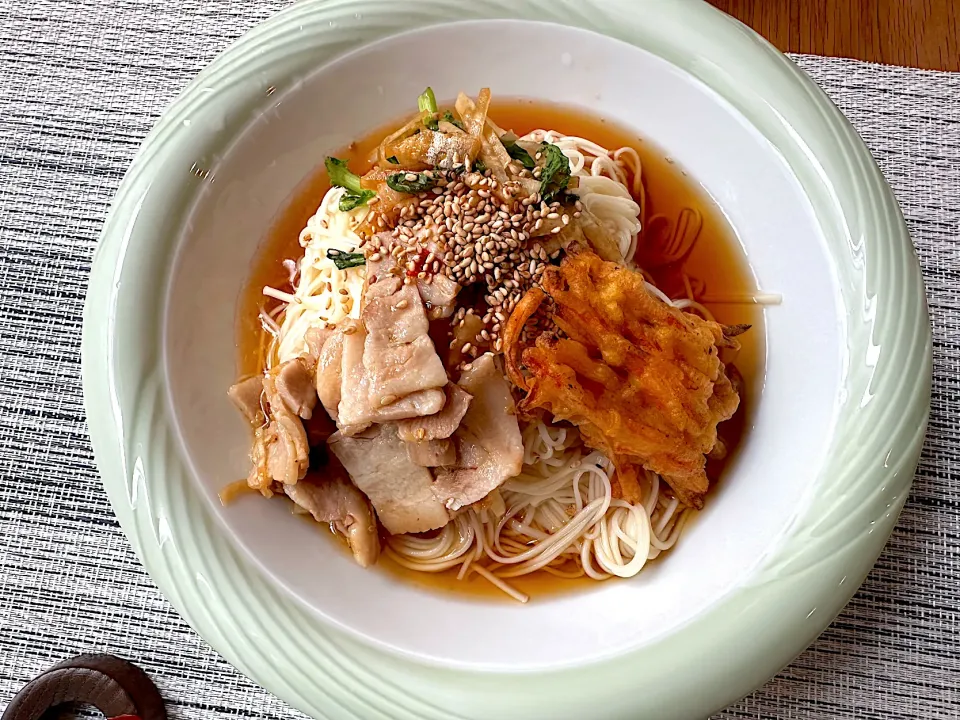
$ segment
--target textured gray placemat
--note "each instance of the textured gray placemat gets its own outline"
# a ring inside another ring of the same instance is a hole
[[[143,136],[187,81],[233,39],[286,4],[283,0],[44,0],[28,3],[0,0],[0,467],[0,708],[31,677],[65,656],[92,650],[113,652],[136,661],[158,681],[175,718],[303,717],[238,673],[198,638],[159,594],[122,535],[100,485],[86,434],[80,384],[79,347],[82,307],[90,261],[109,202]],[[960,718],[960,502],[960,380],[960,76],[812,57],[795,60],[829,93],[860,130],[898,196],[923,263],[933,320],[935,377],[930,433],[914,489],[892,540],[859,594],[819,641],[767,686],[718,716],[725,719],[859,718],[883,720]]]

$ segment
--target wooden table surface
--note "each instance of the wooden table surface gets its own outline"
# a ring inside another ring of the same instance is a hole
[[[783,51],[854,58],[868,61],[941,70],[960,71],[960,0],[707,0],[715,6],[729,13],[757,31]]]

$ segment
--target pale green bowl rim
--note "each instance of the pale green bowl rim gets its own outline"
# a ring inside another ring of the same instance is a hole
[[[476,0],[466,4],[453,0],[303,0],[251,31],[214,61],[179,97],[148,136],[118,192],[97,249],[84,313],[83,376],[87,419],[98,465],[121,526],[158,586],[195,630],[236,667],[278,696],[313,717],[437,719],[462,718],[696,718],[708,715],[758,687],[812,642],[857,590],[888,538],[910,489],[930,408],[931,336],[922,280],[914,250],[896,202],[866,147],[836,107],[795,65],[750,30],[703,3],[648,0]],[[697,77],[738,109],[781,153],[806,191],[836,262],[845,312],[847,357],[835,437],[816,481],[816,494],[777,552],[740,588],[672,635],[625,656],[575,669],[520,675],[462,672],[422,666],[375,649],[322,624],[302,606],[268,584],[221,534],[184,467],[170,424],[161,362],[161,306],[177,230],[202,180],[183,176],[181,157],[197,158],[197,167],[209,167],[263,96],[262,77],[290,78],[362,44],[406,30],[444,22],[494,18],[550,21],[593,30],[646,49]],[[218,111],[226,123],[218,133],[185,128],[183,120]]]

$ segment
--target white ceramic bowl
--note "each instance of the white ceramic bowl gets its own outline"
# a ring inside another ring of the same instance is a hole
[[[411,717],[449,717],[461,696],[460,717],[484,717],[477,704],[495,678],[514,684],[495,705],[503,717],[530,717],[527,692],[549,693],[542,717],[618,716],[615,708],[660,708],[656,717],[694,717],[733,699],[773,673],[818,633],[859,584],[894,522],[915,465],[929,389],[929,335],[916,266],[896,207],[857,138],[823,97],[762,45],[748,46],[711,11],[645,7],[652,30],[625,4],[622,17],[600,11],[588,21],[573,4],[506,10],[495,3],[479,3],[471,21],[419,27],[419,16],[458,20],[452,4],[410,1],[386,9],[374,3],[303,3],[245,41],[198,80],[155,132],[124,186],[97,259],[85,323],[85,387],[96,453],[122,522],[163,588],[218,649],[268,687],[317,716],[366,717],[361,693],[335,701],[304,678],[277,677],[256,654],[328,674],[349,665],[347,686],[363,685],[362,671],[385,667],[378,681],[415,705]],[[247,473],[248,432],[224,394],[236,375],[236,304],[259,243],[293,190],[333,151],[383,123],[405,116],[426,84],[443,100],[488,85],[496,96],[519,96],[578,106],[623,125],[654,141],[712,196],[736,231],[762,290],[782,294],[783,304],[766,310],[766,375],[756,381],[751,429],[727,479],[673,552],[633,580],[602,583],[589,592],[515,605],[434,593],[358,566],[280,504],[249,498],[223,508],[216,492]],[[911,331],[916,348],[899,358],[917,379],[907,386],[890,379],[886,356],[869,348]],[[666,707],[656,698],[685,691],[682,678],[658,688],[670,667],[700,668],[688,684],[703,693]],[[644,692],[599,711],[585,699],[603,695],[586,677]],[[742,57],[694,40],[727,31]],[[782,602],[783,626],[760,625],[772,638],[746,638],[758,622],[775,617]],[[855,559],[842,559],[833,542],[861,544]],[[756,79],[759,91],[734,88],[736,73]],[[809,579],[818,557],[829,562],[822,582]],[[690,32],[691,49],[668,36],[682,27]],[[415,674],[414,688],[395,689],[400,675]],[[881,539],[861,542],[879,520]],[[899,403],[906,409],[898,422],[886,408]],[[720,667],[723,648],[740,658]],[[607,34],[567,26],[572,22],[603,29]],[[806,95],[814,114],[797,106]],[[788,83],[775,98],[775,79]],[[543,16],[565,24],[530,21]]]
[[[164,355],[174,419],[196,483],[226,530],[264,572],[324,618],[371,641],[446,666],[527,670],[577,663],[630,650],[672,631],[746,578],[801,511],[832,430],[841,373],[839,291],[822,234],[803,190],[776,149],[714,91],[649,52],[590,32],[543,23],[480,21],[425,28],[367,45],[313,71],[285,92],[272,94],[209,172],[213,180],[200,193],[179,235],[178,254],[166,298]],[[759,394],[746,444],[723,485],[673,553],[632,581],[600,583],[593,592],[549,599],[528,605],[477,602],[414,587],[382,572],[361,570],[347,554],[337,552],[308,524],[290,519],[288,506],[251,497],[225,508],[216,497],[224,485],[247,474],[250,432],[224,394],[237,375],[235,343],[237,301],[259,243],[294,190],[331,153],[386,122],[405,118],[427,84],[443,99],[489,86],[496,97],[515,96],[571,104],[626,126],[655,141],[717,200],[742,242],[761,287],[784,295],[784,304],[766,311],[768,364],[754,391]],[[432,57],[457,56],[458,63],[430,63]],[[501,50],[490,53],[490,37],[497,37]]]

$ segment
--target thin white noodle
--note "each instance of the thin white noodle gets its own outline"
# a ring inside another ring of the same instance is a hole
[[[648,292],[649,292],[660,299],[667,304],[674,304],[661,290],[654,285],[647,281],[645,281],[645,286]]]
[[[636,251],[644,209],[633,199],[639,197],[643,203],[640,158],[633,148],[622,148],[612,151],[584,138],[565,135],[552,130],[537,129],[525,135],[522,139],[537,142],[548,142],[557,146],[570,161],[572,174],[579,178],[579,185],[575,192],[587,210],[594,214],[607,231],[616,238],[622,257],[631,264]],[[628,176],[632,177],[632,188],[627,188]]]
[[[263,295],[289,303],[295,302],[297,298],[292,294],[267,286],[262,289]]]
[[[715,317],[709,309],[699,302],[689,299],[681,299],[674,301],[675,308],[676,307],[683,310],[691,310],[695,312],[706,320],[711,321],[715,321]]]
[[[706,292],[701,298],[701,302],[713,304],[746,304],[769,305],[779,305],[783,303],[782,295],[775,293],[755,293],[740,295],[712,295]]]
[[[517,590],[508,584],[504,582],[491,572],[479,565],[473,565],[472,571],[483,577],[505,593],[522,603],[527,603],[529,600],[529,596]]]
[[[261,326],[275,340],[280,336],[281,329],[272,315],[264,311],[261,307],[259,315]]]
[[[331,188],[324,196],[317,211],[308,221],[300,236],[300,243],[304,248],[304,255],[299,262],[294,276],[297,281],[293,294],[277,288],[264,288],[264,295],[280,300],[285,303],[279,322],[281,330],[278,341],[273,344],[267,358],[267,367],[296,357],[306,350],[305,339],[308,328],[335,325],[347,317],[359,317],[365,274],[364,266],[340,270],[327,256],[327,251],[356,252],[362,241],[356,231],[369,211],[365,206],[348,212],[340,211],[338,205],[344,192],[343,188]]]

